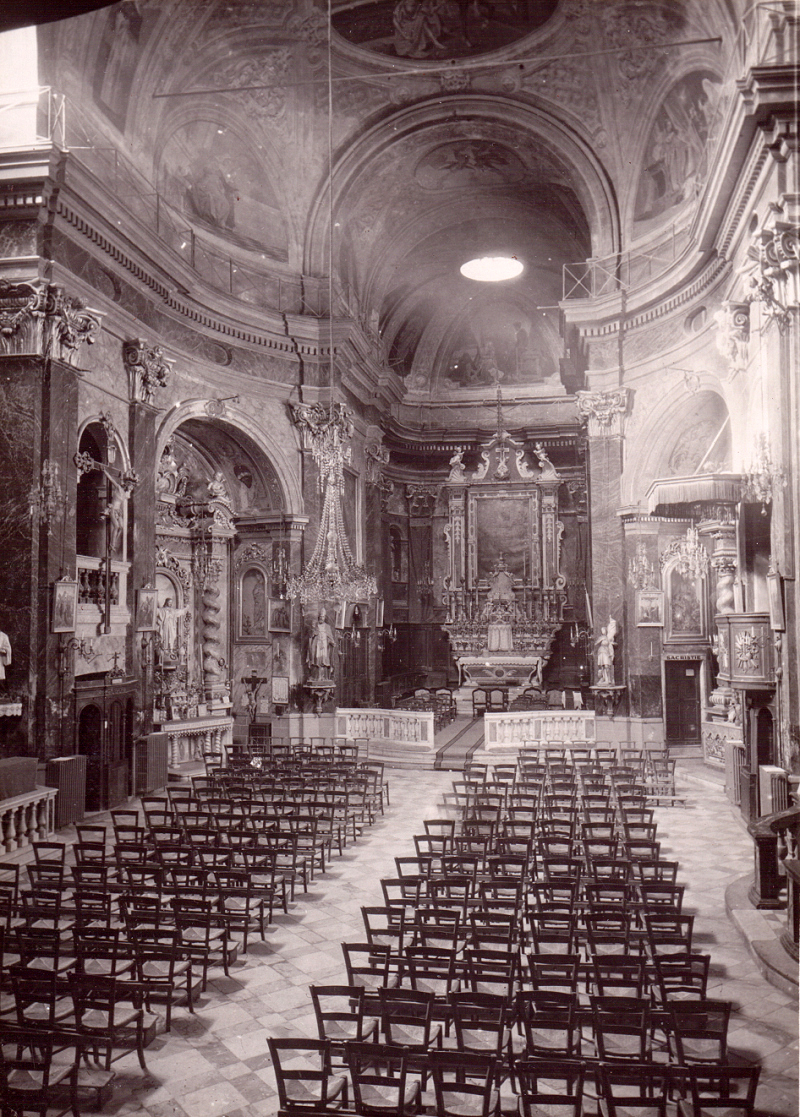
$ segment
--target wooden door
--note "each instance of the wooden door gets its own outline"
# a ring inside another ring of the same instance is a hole
[[[676,660],[665,661],[665,689],[666,739],[668,743],[700,743],[700,661]]]

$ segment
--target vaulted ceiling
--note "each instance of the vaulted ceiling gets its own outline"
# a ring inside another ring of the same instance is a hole
[[[96,107],[98,125],[162,199],[175,229],[188,222],[204,246],[284,282],[331,276],[337,306],[380,339],[383,361],[403,379],[408,399],[481,398],[498,384],[533,399],[562,394],[579,386],[564,371],[558,308],[564,265],[616,252],[687,220],[704,174],[703,151],[722,87],[720,41],[710,34],[732,26],[727,0],[673,0],[669,3],[569,0],[438,0],[333,0],[332,6],[307,0],[128,0],[46,32],[46,80]],[[525,265],[519,278],[494,285],[463,278],[458,267],[471,257],[499,253],[515,256]],[[690,45],[670,51],[657,51],[657,44],[682,40]]]

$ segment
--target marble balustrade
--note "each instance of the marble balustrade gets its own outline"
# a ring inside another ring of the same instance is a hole
[[[520,747],[524,746],[533,748],[540,745],[591,747],[596,743],[595,716],[594,711],[554,710],[521,711],[490,713],[484,715],[485,750],[490,752],[494,748]]]
[[[209,717],[187,719],[182,721],[164,721],[159,727],[159,731],[168,734],[168,766],[175,766],[186,763],[201,762],[206,754],[219,754],[221,764],[225,763],[227,749],[233,742],[233,717]]]
[[[0,832],[2,836],[2,848],[5,853],[11,853],[30,845],[34,842],[47,840],[55,829],[55,802],[58,792],[57,788],[37,786],[35,790],[5,799],[0,800]]]
[[[341,743],[368,740],[368,754],[370,759],[378,759],[400,767],[409,766],[432,768],[436,753],[434,734],[434,711],[336,709],[336,737]]]

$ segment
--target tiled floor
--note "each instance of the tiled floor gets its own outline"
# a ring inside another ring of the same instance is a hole
[[[220,973],[212,978],[193,1018],[182,1007],[174,1011],[172,1033],[160,1035],[147,1051],[148,1073],[141,1071],[134,1055],[125,1055],[114,1064],[117,1076],[113,1097],[103,1112],[142,1117],[268,1117],[278,1109],[266,1041],[268,1035],[316,1034],[307,985],[345,978],[340,942],[364,940],[360,906],[381,902],[380,877],[394,875],[394,856],[414,853],[412,835],[422,830],[422,819],[442,816],[442,794],[450,788],[452,773],[390,771],[391,807],[338,861],[270,927],[266,942],[252,941],[248,955],[239,959],[227,980]],[[698,946],[712,954],[710,994],[734,1001],[730,1030],[731,1055],[761,1059],[763,1067],[757,1107],[762,1117],[795,1117],[798,1112],[797,1002],[768,983],[761,975],[740,933],[725,913],[725,887],[752,869],[752,848],[743,826],[717,784],[682,774],[687,806],[659,809],[657,819],[663,854],[681,861],[680,881],[686,884],[685,908],[694,913]]]

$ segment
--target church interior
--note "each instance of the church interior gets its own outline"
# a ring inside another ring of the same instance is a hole
[[[402,838],[413,855],[425,816],[466,826],[457,781],[502,782],[506,842],[515,785],[540,778],[539,811],[563,778],[588,796],[594,778],[618,799],[625,770],[695,870],[693,901],[715,886],[703,875],[719,844],[732,892],[717,889],[717,918],[740,912],[729,947],[761,992],[712,982],[713,996],[783,1014],[782,1042],[757,1057],[770,1103],[736,1112],[796,1115],[796,1010],[800,899],[800,715],[797,566],[800,561],[800,9],[796,0],[219,0],[66,0],[9,4],[0,15],[0,901],[4,867],[38,863],[41,842],[86,842],[75,826],[103,824],[110,857],[119,813],[202,784],[213,772],[288,772],[352,757],[376,783],[338,834],[340,869],[329,845],[304,888],[284,866],[283,932],[296,898],[323,892],[310,926],[274,964],[245,938],[240,955],[271,1005],[246,1022],[267,1037],[317,1035],[305,993],[312,971],[287,972],[330,927],[336,962],[319,974],[342,976],[340,942],[364,940],[359,904],[376,904]],[[203,1117],[299,1112],[276,1080],[279,1053],[214,1057],[242,1025],[245,997],[226,971],[208,981],[224,1013],[205,1037],[207,1093],[184,1111],[179,1090],[145,1098],[136,1084],[105,1112]],[[501,1112],[532,1113],[507,1040]],[[200,1020],[177,1008],[166,1050],[193,1058]],[[680,1074],[655,1114],[706,1114]],[[445,1062],[417,1097],[392,1112],[450,1112],[439,1095]],[[599,1058],[582,1112],[615,1117]],[[233,1083],[233,1061],[251,1084],[231,1101],[213,1079]],[[15,893],[2,951],[25,921]],[[13,1007],[12,987],[0,981],[0,1028]],[[121,1080],[138,1075],[136,1051],[123,1057]],[[344,1112],[365,1112],[353,1080]]]

